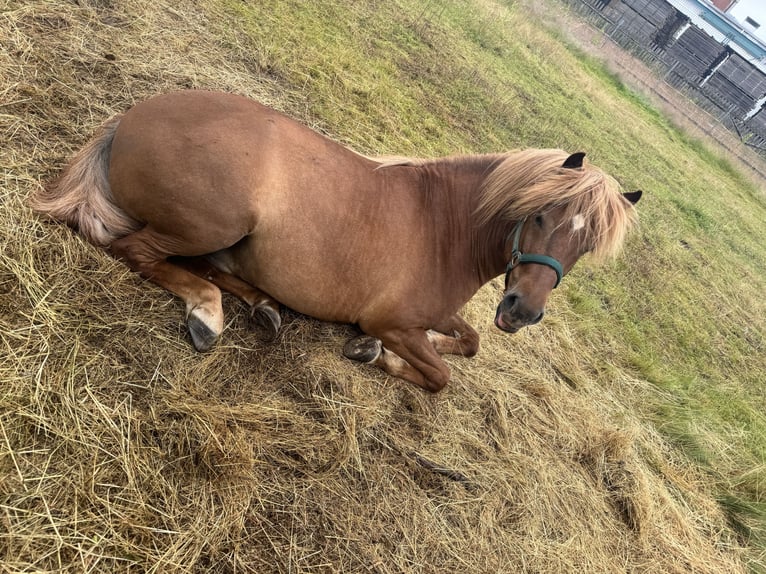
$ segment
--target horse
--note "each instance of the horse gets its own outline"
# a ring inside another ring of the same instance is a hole
[[[40,188],[31,198],[32,209],[79,231],[88,241],[103,248],[145,278],[167,289],[185,302],[187,327],[196,350],[209,350],[223,331],[222,288],[248,303],[253,318],[272,339],[279,332],[281,305],[323,321],[356,324],[363,333],[347,342],[342,353],[350,359],[377,366],[428,391],[437,392],[449,382],[450,371],[440,354],[476,355],[480,335],[457,313],[482,285],[505,272],[504,289],[493,323],[508,334],[541,321],[549,295],[579,258],[590,251],[597,258],[616,254],[636,219],[634,207],[642,192],[622,193],[615,179],[584,160],[585,153],[535,149],[431,159],[375,159],[358,153],[268,107],[240,95],[190,90],[155,96],[106,121],[53,182]]]

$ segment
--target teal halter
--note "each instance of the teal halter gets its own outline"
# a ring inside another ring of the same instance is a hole
[[[517,265],[525,263],[533,263],[547,266],[553,270],[557,276],[557,280],[553,288],[558,286],[563,276],[563,269],[561,263],[554,258],[547,255],[533,254],[526,254],[521,251],[519,245],[524,224],[527,218],[520,219],[509,236],[513,235],[513,247],[510,261],[508,263],[506,269],[505,284],[507,288],[509,277],[512,271]]]

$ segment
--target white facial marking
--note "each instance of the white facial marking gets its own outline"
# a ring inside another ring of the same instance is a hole
[[[576,231],[583,228],[585,225],[585,220],[583,215],[577,213],[572,219],[572,231]]]

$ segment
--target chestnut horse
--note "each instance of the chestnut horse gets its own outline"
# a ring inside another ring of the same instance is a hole
[[[480,337],[457,313],[482,285],[505,271],[505,292],[496,312],[495,325],[511,333],[541,320],[549,294],[580,257],[590,250],[598,256],[616,252],[635,219],[633,207],[641,192],[621,194],[615,180],[583,161],[584,153],[567,154],[558,150],[535,150],[429,160],[382,161],[364,157],[269,108],[241,96],[199,91],[185,91],[155,97],[104,123],[98,135],[76,155],[58,180],[31,199],[34,209],[79,230],[90,242],[108,249],[138,273],[184,299],[191,338],[197,350],[208,350],[224,330],[220,287],[249,303],[253,316],[275,336],[280,324],[280,304],[317,319],[357,324],[365,334],[346,343],[344,354],[351,359],[372,363],[431,392],[441,390],[451,374],[439,354],[475,355]]]

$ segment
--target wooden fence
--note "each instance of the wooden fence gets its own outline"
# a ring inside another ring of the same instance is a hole
[[[766,157],[766,74],[732,50],[730,46],[723,45],[690,22],[688,18],[665,0],[565,0],[573,9],[623,48],[649,65],[666,82],[686,95],[698,105],[740,136],[744,142]]]

